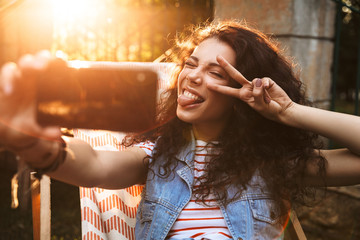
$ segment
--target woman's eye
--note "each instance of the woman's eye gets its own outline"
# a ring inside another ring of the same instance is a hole
[[[217,72],[210,72],[211,74],[219,78],[223,78],[225,77],[221,74]]]
[[[189,61],[186,61],[185,64],[185,66],[191,67],[195,67],[197,66],[193,63]]]

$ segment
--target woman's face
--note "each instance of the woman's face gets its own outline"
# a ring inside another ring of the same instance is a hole
[[[234,66],[236,61],[236,56],[234,50],[227,44],[215,38],[209,38],[200,43],[195,49],[191,56],[186,60],[185,65],[178,78],[178,95],[177,116],[182,120],[188,123],[206,125],[215,127],[224,125],[228,119],[233,107],[234,99],[211,90],[207,89],[207,83],[211,82],[223,85],[230,85],[230,78],[223,68],[217,62],[216,57],[220,55],[225,58],[228,62]]]

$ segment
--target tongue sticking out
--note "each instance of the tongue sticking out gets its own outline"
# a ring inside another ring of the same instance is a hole
[[[177,100],[177,101],[180,106],[184,106],[192,104],[198,103],[199,101],[186,96],[183,94],[179,96]]]

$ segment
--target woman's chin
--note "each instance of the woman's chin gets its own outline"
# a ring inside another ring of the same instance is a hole
[[[184,122],[192,124],[196,122],[196,116],[194,116],[194,114],[180,110],[178,109],[176,113],[178,118]]]

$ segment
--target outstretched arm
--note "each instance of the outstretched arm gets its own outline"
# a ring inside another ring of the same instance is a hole
[[[109,189],[116,189],[125,188],[136,184],[140,184],[145,182],[147,174],[147,165],[146,154],[144,150],[137,147],[130,148],[122,151],[95,151],[86,143],[78,139],[68,138],[67,142],[69,149],[67,157],[62,165],[54,172],[49,174],[50,177],[75,185],[89,187],[99,187]]]
[[[360,184],[360,118],[356,116],[328,111],[301,105],[293,102],[284,91],[274,81],[269,78],[256,79],[249,81],[223,58],[219,56],[217,60],[232,78],[241,84],[242,88],[238,89],[214,84],[208,84],[209,89],[241,99],[266,118],[291,126],[314,132],[323,136],[334,140],[343,144],[347,149],[331,150],[323,150],[319,151],[328,161],[326,169],[326,180],[328,186],[341,185]],[[317,164],[308,164],[308,176],[306,179],[307,184],[312,185],[322,185],[322,181],[317,174]]]
[[[47,64],[51,59],[50,54],[42,52],[34,56],[28,55],[20,59],[18,63],[8,63],[1,69],[0,80],[0,149],[4,148],[13,151],[19,156],[21,160],[26,162],[32,167],[38,169],[45,169],[62,159],[63,147],[61,140],[60,127],[43,127],[39,125],[36,120],[35,99],[35,79],[41,75]],[[95,186],[106,188],[123,188],[135,184],[144,182],[146,177],[147,163],[143,161],[146,156],[145,150],[135,147],[122,152],[95,151],[86,143],[77,139],[67,138],[66,140],[68,149],[65,161],[54,171],[48,175],[62,181],[72,184],[90,187]]]
[[[287,110],[281,118],[282,122],[291,126],[308,130],[319,134],[342,144],[346,147],[345,149],[327,150],[321,150],[320,153],[327,159],[328,163],[326,170],[327,182],[327,186],[334,186],[358,184],[360,183],[360,118],[356,116],[334,112],[324,110],[300,105],[298,104],[293,104],[293,106]],[[308,174],[307,183],[311,185],[321,185],[321,181],[316,174],[317,170],[316,163],[308,165]]]

